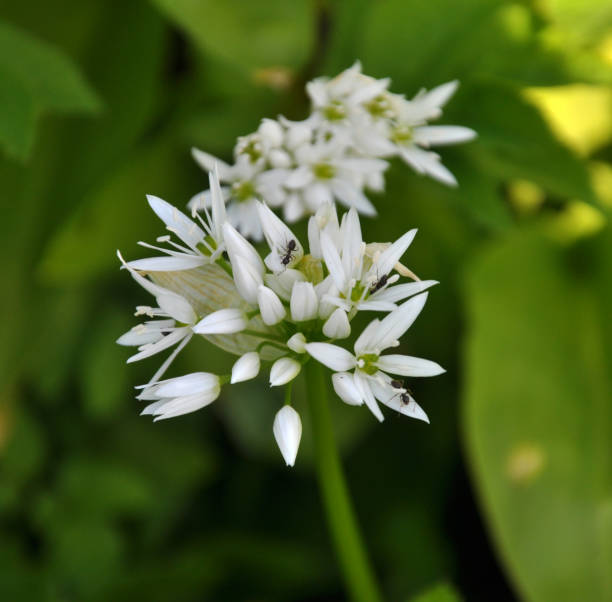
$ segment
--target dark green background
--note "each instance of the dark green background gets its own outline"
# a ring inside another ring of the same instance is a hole
[[[200,413],[156,424],[141,416],[131,388],[147,380],[158,360],[126,367],[127,352],[113,342],[134,323],[133,306],[149,300],[119,268],[114,249],[137,258],[136,242],[164,233],[143,198],[151,192],[180,207],[207,182],[188,154],[192,144],[230,160],[235,137],[253,131],[262,117],[304,118],[309,110],[302,85],[313,76],[336,73],[361,58],[366,74],[393,79],[392,90],[408,95],[458,77],[462,85],[440,121],[474,127],[477,141],[441,152],[461,184],[452,191],[394,162],[388,173],[386,193],[373,199],[381,217],[362,220],[366,240],[388,241],[414,226],[420,232],[404,259],[419,276],[440,281],[401,350],[442,363],[448,373],[410,385],[432,421],[430,426],[389,414],[380,426],[366,410],[332,402],[351,492],[387,600],[409,600],[438,583],[448,583],[463,600],[612,601],[612,281],[612,236],[609,223],[612,191],[612,10],[609,1],[379,0],[332,2],[151,0],[129,1],[0,2],[0,150],[2,337],[0,352],[0,598],[4,600],[296,601],[345,599],[327,532],[312,471],[310,429],[302,384],[297,386],[296,405],[304,420],[304,435],[295,470],[285,469],[270,429],[283,392],[269,390],[265,378],[225,389],[219,401]],[[171,373],[225,370],[231,361],[198,340],[184,352]],[[454,599],[443,586],[418,599],[431,602]]]

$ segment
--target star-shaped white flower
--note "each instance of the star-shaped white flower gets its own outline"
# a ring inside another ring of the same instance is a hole
[[[306,344],[306,351],[315,359],[333,370],[336,374],[333,378],[336,391],[345,402],[354,405],[365,404],[381,422],[384,418],[376,400],[405,414],[427,421],[427,416],[411,397],[409,403],[403,405],[401,395],[407,389],[393,387],[388,373],[401,376],[416,377],[433,376],[443,373],[444,369],[432,361],[415,357],[396,354],[382,355],[382,352],[399,344],[398,340],[412,324],[422,309],[427,299],[427,293],[421,293],[407,301],[398,308],[390,313],[382,320],[375,319],[366,328],[354,343],[354,353],[336,345],[322,342],[314,342]]]

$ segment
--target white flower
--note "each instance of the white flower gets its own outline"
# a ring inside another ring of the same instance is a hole
[[[293,287],[290,303],[291,315],[292,319],[296,322],[301,322],[311,320],[316,318],[318,313],[318,299],[313,284],[309,282],[296,282]]]
[[[399,279],[399,275],[389,275],[413,240],[416,233],[415,229],[409,231],[380,253],[375,253],[371,259],[367,257],[367,248],[362,239],[358,215],[354,210],[350,210],[344,217],[341,230],[341,240],[333,239],[326,229],[321,232],[320,237],[321,251],[335,288],[335,295],[330,289],[322,299],[349,312],[359,310],[390,311],[396,308],[396,302],[423,291],[437,283],[433,280],[410,283],[394,287],[389,287]]]
[[[223,229],[224,239],[233,270],[234,281],[238,290],[241,295],[250,305],[257,305],[258,291],[259,287],[263,284],[264,265],[259,255],[252,245],[229,224],[226,222]]]
[[[257,208],[264,235],[271,252],[265,259],[265,263],[268,268],[274,272],[281,272],[288,268],[291,268],[301,260],[304,254],[302,246],[297,238],[289,228],[263,203],[258,203]]]
[[[286,315],[286,310],[276,293],[271,289],[261,284],[258,289],[257,301],[263,322],[267,325],[273,325],[278,323],[284,319]]]
[[[155,416],[155,421],[174,417],[198,410],[213,402],[220,394],[220,384],[219,377],[209,373],[200,372],[145,385],[138,399],[154,402],[145,407],[141,414]]]
[[[306,339],[303,333],[297,333],[292,335],[287,342],[287,347],[296,353],[301,354],[306,353]]]
[[[333,379],[334,389],[343,400],[354,405],[363,402],[381,422],[384,417],[377,404],[377,400],[396,409],[402,409],[402,404],[394,401],[398,396],[401,403],[407,390],[402,387],[396,388],[392,386],[391,379],[386,373],[413,377],[434,376],[445,372],[438,364],[429,360],[396,354],[381,355],[382,351],[399,344],[398,340],[412,324],[422,309],[427,298],[427,293],[422,293],[412,298],[381,320],[373,320],[356,340],[353,353],[333,344],[320,342],[308,343],[306,347],[307,352],[318,361],[340,374]],[[407,414],[423,419],[414,401],[410,397],[410,403],[404,405],[412,406],[412,410]],[[348,371],[354,370],[350,384]]]
[[[343,339],[349,336],[351,331],[350,324],[346,313],[342,308],[337,308],[330,316],[324,324],[322,330],[324,335],[332,339]]]
[[[273,429],[274,436],[287,466],[293,466],[297,455],[302,432],[302,424],[298,413],[290,405],[286,405],[277,412],[274,420]]]
[[[245,329],[248,321],[243,311],[238,309],[233,309],[229,308],[216,311],[208,315],[193,326],[193,332],[200,334],[230,334],[239,332]]]
[[[283,357],[274,362],[271,368],[270,375],[270,386],[278,386],[285,385],[296,377],[299,373],[301,369],[301,364],[292,358],[287,357]]]
[[[123,265],[137,282],[150,293],[155,296],[158,307],[139,306],[136,316],[144,314],[149,316],[163,319],[147,321],[133,328],[117,340],[119,344],[129,346],[138,346],[138,352],[127,360],[128,364],[149,357],[176,345],[176,348],[158,370],[152,380],[156,380],[160,378],[177,355],[193,336],[192,327],[196,323],[198,318],[190,303],[182,296],[156,284],[141,275],[128,264],[124,260],[121,254],[116,252]]]
[[[258,375],[260,368],[260,358],[258,352],[248,352],[240,357],[234,364],[232,368],[230,384],[232,384],[249,380],[254,378]]]

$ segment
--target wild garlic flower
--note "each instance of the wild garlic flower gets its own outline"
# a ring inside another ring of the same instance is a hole
[[[209,171],[218,163],[223,197],[228,203],[227,211],[229,222],[248,238],[260,241],[263,234],[257,215],[257,201],[265,201],[269,207],[282,210],[285,221],[292,223],[304,216],[313,214],[327,202],[337,202],[349,208],[354,207],[363,215],[376,215],[376,210],[367,195],[367,191],[382,192],[385,184],[384,175],[390,158],[399,157],[416,171],[451,186],[458,183],[431,147],[462,143],[475,137],[475,131],[461,126],[429,125],[429,121],[440,118],[443,107],[457,89],[458,81],[448,82],[429,91],[422,90],[410,100],[389,91],[390,79],[374,79],[361,73],[361,66],[358,62],[334,78],[318,77],[306,85],[306,91],[311,101],[311,115],[303,121],[293,122],[281,116],[276,120],[264,119],[256,132],[238,139],[234,149],[234,164],[230,165],[201,150],[193,149],[193,157],[203,169]],[[201,210],[212,203],[210,190],[194,195],[189,204],[192,209]]]
[[[150,402],[142,412],[159,420],[198,410],[217,399],[223,387],[257,377],[263,363],[270,363],[269,386],[287,386],[286,405],[278,411],[272,429],[286,464],[294,465],[302,430],[299,414],[290,404],[290,386],[307,361],[317,361],[333,370],[332,384],[340,399],[351,405],[366,405],[379,421],[384,419],[378,401],[405,415],[427,421],[427,416],[412,398],[401,377],[433,376],[444,371],[434,362],[408,356],[382,353],[399,345],[399,340],[423,307],[433,280],[420,281],[400,261],[415,237],[416,230],[410,230],[391,243],[364,243],[357,209],[352,208],[339,219],[334,205],[329,201],[320,206],[309,222],[307,247],[265,203],[254,201],[255,214],[269,250],[262,255],[230,222],[223,209],[219,184],[214,171],[211,175],[210,215],[194,221],[158,198],[149,197],[150,206],[182,243],[171,243],[172,249],[160,248],[164,256],[122,263],[136,281],[156,299],[157,307],[139,308],[137,312],[152,318],[120,337],[119,344],[138,346],[138,352],[127,361],[140,360],[175,346],[172,352],[148,383],[139,387],[138,399]],[[194,335],[201,335],[220,348],[238,357],[229,374],[216,375],[202,372],[161,380],[172,361]],[[353,321],[360,311],[381,312],[385,317],[371,321],[353,343],[347,343],[354,332]]]

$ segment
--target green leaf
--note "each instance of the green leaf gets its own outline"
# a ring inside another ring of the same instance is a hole
[[[471,85],[457,100],[462,105],[455,110],[461,111],[462,119],[479,132],[477,141],[463,149],[464,153],[471,156],[477,164],[472,169],[507,180],[516,178],[529,180],[539,185],[548,192],[563,198],[577,198],[590,203],[597,203],[585,162],[556,138],[536,108],[521,96],[517,90],[508,86],[495,84],[489,81]]]
[[[470,326],[466,355],[467,364],[464,431],[472,471],[498,550],[523,599],[538,602],[606,601],[612,598],[612,404],[612,323],[609,316],[612,305],[612,233],[608,227],[602,234],[568,250],[545,238],[539,229],[518,233],[487,251],[469,270],[467,292]]]
[[[412,598],[410,602],[460,602],[461,598],[453,588],[446,584],[439,584]]]
[[[227,0],[221,3],[210,0],[153,0],[161,9],[191,36],[199,47],[246,69],[281,66],[298,67],[307,60],[314,35],[313,26],[312,4],[306,0],[297,0],[290,2],[283,0],[273,0],[263,3],[251,2],[247,0]]]
[[[8,24],[0,21],[0,102],[3,108],[0,118],[0,143],[10,155],[22,159],[26,158],[32,144],[36,119],[39,114],[48,111],[93,113],[100,108],[100,102],[95,94],[66,55],[59,50]]]
[[[130,253],[134,252],[136,240],[151,238],[155,232],[163,232],[163,226],[150,211],[145,199],[146,193],[154,193],[164,198],[170,190],[176,191],[177,182],[190,181],[187,175],[191,165],[187,149],[181,153],[166,139],[161,139],[145,148],[137,149],[115,173],[77,209],[51,241],[40,265],[40,275],[43,280],[50,283],[87,281],[118,266],[116,252],[118,248]],[[190,198],[183,185],[179,185],[179,197],[166,199],[179,207]]]

